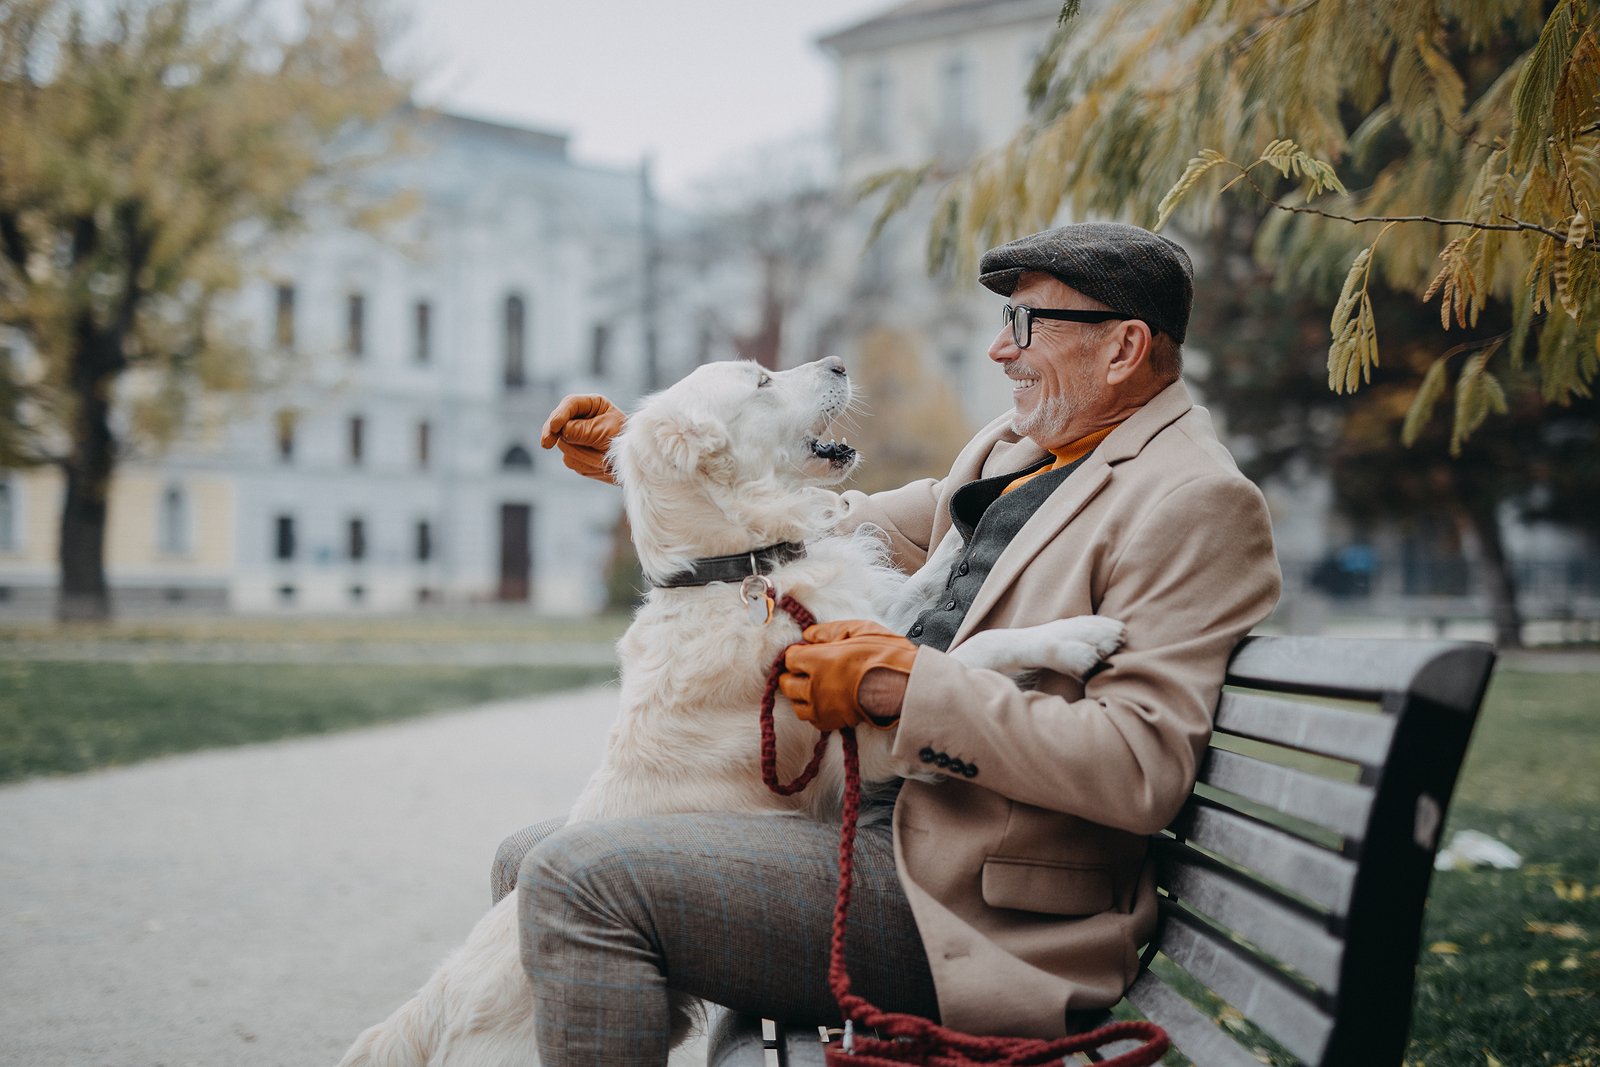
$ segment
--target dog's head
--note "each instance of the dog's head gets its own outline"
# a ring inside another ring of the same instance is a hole
[[[675,385],[644,399],[612,446],[610,461],[623,489],[635,545],[647,577],[664,578],[695,557],[729,554],[787,540],[805,540],[826,530],[836,518],[837,495],[822,487],[842,481],[856,465],[857,455],[847,444],[830,439],[833,423],[849,409],[854,393],[842,362],[831,357],[778,373],[751,362],[722,362],[703,365]]]

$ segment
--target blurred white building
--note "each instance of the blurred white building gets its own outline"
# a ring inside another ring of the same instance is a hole
[[[1051,37],[1061,9],[1060,0],[906,0],[865,21],[829,34],[818,43],[838,61],[836,130],[841,200],[850,205],[861,182],[881,172],[933,163],[940,171],[953,173],[980,153],[1000,147],[1026,120],[1026,87],[1037,59]],[[838,310],[830,329],[837,340],[853,339],[877,325],[912,333],[929,372],[945,374],[961,398],[966,417],[979,426],[1010,407],[1010,387],[984,355],[999,326],[1002,299],[980,288],[974,276],[939,278],[929,276],[927,245],[934,195],[926,189],[892,220],[874,244],[864,248],[881,196],[849,207],[833,240],[828,274],[841,289],[830,295]]]
[[[604,583],[620,501],[615,491],[572,475],[536,443],[541,422],[565,391],[603,391],[624,402],[649,384],[653,353],[647,228],[653,215],[642,171],[586,166],[569,158],[565,136],[445,115],[417,113],[409,119],[415,151],[381,167],[365,192],[405,192],[416,205],[381,234],[329,221],[283,247],[238,294],[233,316],[260,355],[270,389],[210,403],[200,426],[158,458],[128,458],[119,466],[110,509],[108,572],[118,609],[205,605],[245,611],[403,609],[420,603],[502,601],[554,613],[594,611],[604,602]],[[0,477],[0,611],[51,610],[61,483],[52,472],[12,473]]]

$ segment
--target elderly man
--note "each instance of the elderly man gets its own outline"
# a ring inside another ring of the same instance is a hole
[[[941,780],[905,782],[889,830],[866,828],[859,839],[850,962],[857,990],[886,1009],[921,1013],[968,1031],[1056,1037],[1123,995],[1156,916],[1146,839],[1171,820],[1190,792],[1232,646],[1275,605],[1280,581],[1264,498],[1239,472],[1178,376],[1193,287],[1189,257],[1173,242],[1131,225],[1088,223],[1052,229],[990,250],[980,261],[980,282],[1011,300],[988,354],[1013,383],[1013,408],[974,437],[945,477],[870,496],[850,491],[845,526],[871,522],[889,533],[899,565],[915,570],[947,535],[962,541],[942,599],[901,636],[866,623],[822,623],[788,652],[781,686],[800,715],[825,730],[866,720],[896,730],[896,752],[921,762]],[[709,815],[572,826],[534,850],[522,868],[525,958],[537,989],[545,1063],[661,1064],[665,1057],[666,990],[676,990],[772,1017],[835,1017],[825,980],[835,841],[826,827],[772,837],[757,819]],[[1029,691],[994,673],[965,667],[943,653],[973,633],[1095,613],[1125,622],[1125,645],[1084,682],[1048,673]],[[569,398],[547,424],[544,445],[559,445],[573,469],[604,478],[604,450],[623,417],[598,399]]]

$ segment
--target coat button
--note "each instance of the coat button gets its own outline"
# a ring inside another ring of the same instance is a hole
[[[934,763],[940,768],[947,768],[950,764],[950,758],[947,753],[940,752],[935,756]]]
[[[978,769],[975,763],[968,762],[963,767],[961,773],[967,778],[975,778],[978,772]]]
[[[957,569],[957,573],[963,576],[969,574],[969,566],[968,562],[964,561],[959,564]]]
[[[946,606],[946,610],[955,610],[957,607],[957,602],[955,599],[951,599]]]
[[[949,769],[952,774],[965,776],[967,772],[967,764],[958,758],[950,760]]]
[[[919,759],[925,763],[930,763],[934,762],[936,755],[935,751],[930,747],[923,747],[919,753]]]
[[[921,623],[916,623],[908,632],[908,637],[920,637],[923,632],[924,628]]]

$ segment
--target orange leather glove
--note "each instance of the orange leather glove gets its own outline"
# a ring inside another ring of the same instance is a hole
[[[606,460],[606,455],[615,436],[625,427],[625,414],[603,396],[591,394],[566,396],[546,420],[541,430],[540,443],[543,448],[557,447],[561,452],[564,465],[584,476],[611,484],[616,484]]]
[[[802,633],[803,643],[789,646],[784,653],[785,672],[779,675],[779,689],[790,700],[797,716],[825,732],[866,722],[879,729],[893,728],[899,713],[887,719],[870,717],[860,704],[859,691],[862,679],[873,669],[884,668],[908,677],[919,646],[899,634],[876,623],[860,620],[847,620],[815,624]]]

